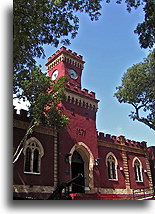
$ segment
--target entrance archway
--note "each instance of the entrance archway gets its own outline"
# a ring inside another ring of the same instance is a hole
[[[83,175],[83,177],[79,179],[72,184],[72,191],[76,193],[83,193],[84,191],[85,184],[84,175],[84,162],[80,154],[76,151],[75,150],[72,156],[71,163],[72,178],[75,178],[79,173]]]
[[[84,183],[86,188],[84,189],[88,189],[85,191],[88,191],[89,188],[89,192],[91,191],[93,192],[94,187],[93,174],[94,158],[92,153],[88,146],[82,142],[79,142],[75,144],[72,148],[69,153],[72,154],[69,158],[70,167],[71,167],[72,163],[72,157],[75,151],[78,152],[82,159],[84,163],[84,176],[85,178]],[[70,168],[71,170],[72,173],[72,169]],[[72,178],[72,174],[71,173],[71,176]]]

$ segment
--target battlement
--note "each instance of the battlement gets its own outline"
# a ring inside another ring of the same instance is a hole
[[[97,132],[97,138],[99,143],[109,143],[109,142],[113,143],[117,145],[123,145],[128,146],[134,148],[143,149],[147,148],[147,142],[143,141],[141,142],[133,141],[135,140],[126,139],[125,136],[116,136],[108,134],[106,134],[102,132]],[[67,100],[68,102],[76,104],[82,107],[87,108],[90,110],[97,111],[97,109],[96,105],[92,105],[91,103],[87,103],[81,100],[75,99],[73,97],[67,96]],[[13,119],[17,119],[18,120],[29,122],[30,118],[29,119],[28,111],[23,109],[21,109],[18,113],[16,108],[15,110],[15,106],[14,105],[13,108]]]
[[[28,111],[23,109],[20,109],[19,112],[16,108],[15,110],[15,106],[13,106],[13,118],[18,120],[25,121],[29,121],[30,117],[29,119]]]
[[[83,65],[85,62],[84,63],[83,58],[82,56],[77,54],[76,52],[72,52],[72,50],[68,49],[67,51],[66,47],[62,46],[59,51],[58,49],[54,54],[51,55],[53,56],[48,57],[48,62],[46,64],[48,70],[55,66],[57,66],[55,65],[62,61],[69,63],[75,66],[76,67],[83,69]]]
[[[99,132],[99,134],[97,131],[97,137],[99,142],[104,142],[102,143],[106,142],[109,143],[107,142],[111,142],[118,145],[118,144],[125,145],[130,147],[135,148],[143,149],[147,147],[147,142],[143,141],[141,142],[137,142],[133,140],[126,139],[125,136],[115,136],[108,134],[104,134],[103,132]]]
[[[71,82],[68,82],[66,85],[67,88],[72,90],[73,91],[77,92],[84,95],[89,97],[95,99],[95,92],[90,91],[89,93],[88,89],[83,88],[85,89],[83,89],[79,88],[81,87]]]
[[[90,91],[90,93],[86,88],[82,89],[78,86],[73,83],[69,82],[66,85],[66,89],[69,89],[67,90],[66,91],[67,102],[80,106],[84,108],[86,108],[90,110],[97,111],[98,109],[98,105],[99,99],[98,101],[95,97],[95,92]]]
[[[78,59],[83,60],[83,56],[79,55],[75,52],[71,52],[73,51],[69,49],[67,51],[66,47],[62,46],[59,51],[58,49],[56,52],[57,53],[52,54],[52,56],[48,58],[48,62],[49,60],[50,62],[51,58],[55,58],[55,56],[62,52],[68,53],[68,54],[73,56],[74,57]]]

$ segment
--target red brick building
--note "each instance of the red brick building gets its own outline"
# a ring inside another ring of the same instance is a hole
[[[61,132],[57,134],[53,130],[46,127],[38,127],[32,135],[28,139],[22,155],[17,163],[14,167],[14,194],[17,196],[29,196],[46,199],[50,193],[54,190],[57,185],[73,178],[80,173],[84,175],[83,179],[74,183],[70,188],[72,199],[94,199],[105,200],[111,199],[115,200],[122,199],[134,199],[135,195],[149,195],[153,194],[153,187],[149,161],[148,156],[146,142],[135,142],[130,140],[126,140],[124,136],[119,137],[107,135],[96,131],[96,115],[98,108],[98,104],[99,100],[97,100],[94,92],[90,92],[86,89],[81,89],[81,79],[84,62],[82,57],[76,53],[66,49],[65,47],[61,47],[58,51],[49,58],[46,64],[48,73],[53,81],[65,75],[68,77],[68,82],[66,85],[66,92],[67,100],[62,102],[60,106],[61,111],[69,116],[69,123]],[[14,145],[17,146],[19,141],[24,133],[28,124],[27,118],[23,120],[22,110],[20,116],[15,113],[14,128]]]

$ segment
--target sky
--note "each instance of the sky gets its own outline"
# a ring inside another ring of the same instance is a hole
[[[71,40],[71,45],[66,47],[83,56],[85,63],[82,75],[82,88],[86,88],[90,91],[94,91],[96,94],[96,98],[100,100],[97,115],[97,130],[104,133],[118,136],[122,135],[129,139],[141,142],[142,141],[146,141],[148,146],[154,145],[155,139],[155,132],[140,122],[132,121],[128,116],[133,109],[129,104],[120,104],[114,96],[113,96],[116,91],[117,86],[121,85],[121,78],[128,68],[137,63],[141,62],[148,54],[150,50],[141,49],[139,44],[138,37],[134,32],[137,24],[143,21],[143,13],[142,8],[135,10],[133,9],[131,13],[127,12],[125,5],[118,5],[114,3],[104,4],[101,11],[102,14],[98,21],[91,21],[87,14],[80,14],[80,25],[77,37],[73,40]],[[60,44],[57,49],[50,46],[45,46],[45,53],[48,58],[50,56],[63,45]],[[38,60],[36,61],[43,66],[42,69],[46,71],[45,65],[47,58]]]
[[[128,67],[132,66],[132,64],[140,62],[146,55],[147,51],[140,49],[137,37],[133,32],[135,27],[138,22],[142,21],[143,16],[140,11],[133,12],[132,14],[128,14],[126,10],[120,5],[109,4],[104,7],[99,21],[95,22],[91,22],[87,15],[80,15],[80,27],[78,35],[75,39],[71,41],[71,46],[67,47],[80,54],[83,55],[85,62],[85,67],[83,71],[82,82],[83,88],[87,88],[96,92],[96,96],[100,101],[97,116],[97,130],[115,135],[119,135],[123,134],[130,139],[138,140],[140,141],[144,140],[148,142],[148,145],[154,145],[154,132],[142,124],[130,120],[128,116],[131,109],[127,104],[119,104],[113,96],[115,89],[121,82],[121,77]],[[13,1],[9,0],[4,1],[1,1],[0,14],[0,25],[2,30],[0,36],[1,47],[0,52],[0,57],[1,61],[0,65],[1,75],[0,83],[1,115],[0,125],[2,146],[0,152],[0,157],[1,167],[2,176],[0,176],[1,190],[0,199],[1,203],[0,210],[1,213],[12,214],[32,212],[43,213],[41,212],[51,213],[51,211],[58,212],[59,210],[64,213],[79,213],[79,211],[86,211],[93,214],[96,210],[103,212],[124,214],[124,212],[128,214],[132,212],[138,214],[142,214],[146,213],[150,214],[154,213],[155,207],[153,200],[146,203],[142,203],[141,206],[137,206],[137,203],[132,203],[132,207],[125,202],[120,204],[118,203],[102,201],[102,203],[98,204],[93,203],[91,207],[82,205],[75,209],[75,204],[71,205],[57,206],[57,203],[38,206],[36,203],[26,206],[23,203],[17,204],[12,201],[12,194],[9,187],[12,182],[12,164],[7,164],[13,162],[10,158],[12,154],[12,151],[9,143],[12,142],[12,112],[9,110],[12,109],[12,81],[10,77],[10,72],[12,69],[12,45],[12,7]],[[46,56],[48,57],[58,49],[48,46],[45,50]],[[43,65],[43,70],[45,70],[44,65],[48,59],[44,59],[37,62]],[[61,45],[57,48],[59,49]]]
[[[143,21],[144,16],[142,8],[135,10],[133,9],[131,13],[128,13],[124,4],[118,5],[114,3],[104,4],[101,11],[102,14],[98,21],[94,21],[92,22],[87,14],[79,14],[80,22],[78,34],[75,39],[71,40],[71,45],[66,47],[83,56],[85,63],[82,75],[82,88],[86,88],[90,91],[94,91],[96,94],[96,98],[100,100],[97,115],[97,130],[106,134],[117,135],[115,136],[123,135],[127,139],[133,140],[141,142],[146,141],[148,146],[154,145],[155,139],[155,132],[140,122],[132,121],[128,116],[133,109],[129,104],[120,104],[114,96],[117,86],[121,85],[121,78],[128,68],[137,63],[142,62],[149,52],[149,50],[141,49],[138,40],[138,36],[134,32],[137,24]],[[47,62],[47,58],[62,46],[62,43],[56,48],[49,45],[45,47],[46,59],[37,59],[38,64],[42,64],[42,70],[46,71],[45,63]]]

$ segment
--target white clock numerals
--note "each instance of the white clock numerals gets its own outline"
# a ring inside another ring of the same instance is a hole
[[[55,70],[52,75],[52,80],[55,80],[57,78],[58,74],[58,70]]]

